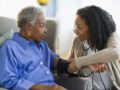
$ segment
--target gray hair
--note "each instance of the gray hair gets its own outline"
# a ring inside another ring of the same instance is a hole
[[[32,25],[34,25],[36,20],[37,16],[42,13],[42,10],[40,8],[32,6],[28,7],[27,7],[21,10],[21,11],[18,15],[18,19],[17,23],[19,28],[21,28],[27,24],[30,23]]]

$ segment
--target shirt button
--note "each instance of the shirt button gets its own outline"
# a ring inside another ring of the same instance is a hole
[[[47,71],[45,72],[48,74],[51,72]]]
[[[40,62],[41,65],[43,65],[43,62]]]

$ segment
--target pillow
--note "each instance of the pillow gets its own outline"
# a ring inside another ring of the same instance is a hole
[[[0,37],[0,47],[4,42],[5,41],[12,38],[14,33],[14,30],[12,29],[6,32],[2,35]]]

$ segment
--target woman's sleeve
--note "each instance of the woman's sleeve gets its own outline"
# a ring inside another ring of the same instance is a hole
[[[88,65],[92,64],[101,63],[105,63],[117,60],[120,58],[120,51],[119,38],[116,37],[118,36],[112,35],[108,41],[107,46],[107,48],[100,51],[92,55],[85,56],[76,58],[75,61],[76,64],[78,68],[82,68],[80,67]]]

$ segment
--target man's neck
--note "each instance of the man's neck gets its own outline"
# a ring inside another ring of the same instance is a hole
[[[22,30],[20,30],[20,36],[30,41],[33,41],[30,36],[28,36],[26,32]]]

